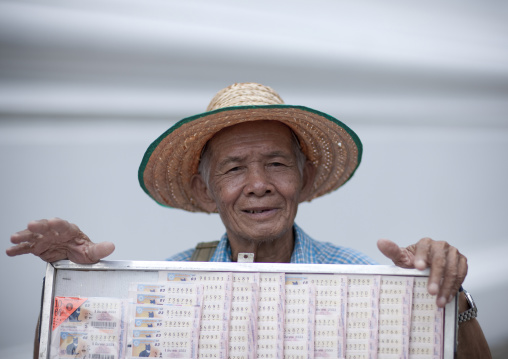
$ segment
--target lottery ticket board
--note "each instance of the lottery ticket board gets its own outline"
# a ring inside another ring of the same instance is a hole
[[[307,264],[114,261],[102,261],[93,265],[79,265],[66,260],[47,265],[42,309],[39,359],[128,359],[146,357],[162,358],[223,359],[310,359],[314,358],[375,359],[441,359],[453,358],[456,344],[457,319],[457,299],[443,308],[437,308],[433,297],[425,291],[429,272],[398,268],[394,266]]]

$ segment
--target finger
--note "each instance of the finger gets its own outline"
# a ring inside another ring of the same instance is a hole
[[[68,233],[74,234],[78,232],[77,226],[73,225],[67,221],[59,218],[53,218],[49,220],[48,221],[48,227],[52,232],[64,235]]]
[[[95,263],[99,261],[101,259],[107,256],[108,256],[114,251],[115,247],[113,243],[109,242],[100,242],[102,243],[92,244],[87,248],[86,254],[91,263]]]
[[[449,247],[447,250],[446,261],[439,291],[436,302],[439,307],[444,307],[448,301],[448,297],[449,298],[458,280],[458,274],[460,258],[460,254],[455,247]]]
[[[447,268],[446,276],[441,287],[439,296],[443,298],[441,301],[445,301],[445,303],[451,302],[459,290],[467,274],[467,258],[458,252],[457,248],[451,247],[448,257],[449,262],[455,264],[448,270]],[[456,255],[456,258],[451,257]]]
[[[447,262],[447,257],[449,245],[448,243],[440,241],[432,241],[432,243],[429,247],[427,257],[427,262],[430,267],[430,272],[428,282],[428,292],[432,295],[438,295],[445,273]],[[423,252],[421,255],[423,256]]]
[[[11,235],[11,243],[15,244],[19,244],[25,242],[33,241],[34,239],[34,233],[27,229],[18,232]]]
[[[34,239],[31,243],[31,253],[35,255],[40,257],[42,253],[43,253],[49,250],[54,251],[61,251],[62,245],[59,241],[58,234],[52,233],[53,234],[47,233],[44,235],[38,234],[34,234]]]
[[[422,238],[414,247],[414,267],[420,270],[423,270],[428,267],[431,267],[431,247],[434,242],[429,238]],[[436,292],[437,294],[437,289]]]
[[[6,254],[9,256],[16,256],[31,253],[32,249],[32,248],[31,244],[27,242],[23,242],[23,243],[11,247],[6,250]]]
[[[463,255],[461,255],[461,258],[459,264],[459,274],[458,279],[459,277],[459,283],[458,283],[456,288],[455,289],[454,287],[455,291],[459,291],[461,286],[465,279],[467,275],[468,271],[468,265],[467,258]]]
[[[34,233],[45,234],[49,229],[48,224],[48,220],[44,219],[41,220],[34,221],[28,222],[27,229],[30,231]]]

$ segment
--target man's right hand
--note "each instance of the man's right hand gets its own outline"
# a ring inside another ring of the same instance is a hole
[[[25,230],[16,233],[11,236],[11,242],[15,245],[5,251],[8,256],[14,256],[31,253],[39,257],[47,262],[52,262],[64,259],[68,259],[76,263],[85,264],[96,263],[101,259],[111,254],[115,248],[114,244],[110,242],[94,243],[74,224],[58,218],[54,218],[49,220],[44,219],[30,222]]]

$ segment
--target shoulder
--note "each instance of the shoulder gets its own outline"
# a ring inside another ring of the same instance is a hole
[[[197,261],[201,262],[216,261],[228,261],[223,258],[220,255],[227,251],[228,246],[227,241],[227,237],[225,234],[220,241],[200,242],[195,247],[171,256],[166,259],[168,261]],[[220,258],[216,259],[218,254]],[[228,259],[230,256],[230,250],[229,252]]]
[[[321,242],[314,239],[308,235],[298,226],[294,224],[295,237],[296,239],[295,244],[294,261],[301,263],[335,264],[377,264],[376,262],[366,255],[354,249],[337,245],[327,242]]]
[[[312,245],[315,252],[316,261],[319,263],[328,264],[363,264],[368,265],[377,263],[369,257],[363,253],[354,249],[346,247],[335,245],[331,243],[312,240]]]
[[[187,250],[176,254],[171,256],[166,259],[168,261],[190,261],[190,259],[195,250],[195,248],[192,248]]]

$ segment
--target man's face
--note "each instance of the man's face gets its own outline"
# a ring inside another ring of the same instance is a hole
[[[276,121],[258,121],[240,124],[224,129],[212,138],[208,145],[208,150],[211,151],[208,196],[214,201],[232,243],[246,241],[261,242],[275,240],[284,236],[292,236],[292,227],[297,211],[298,204],[301,200],[304,178],[298,168],[296,157],[292,145],[292,133],[288,127]]]

